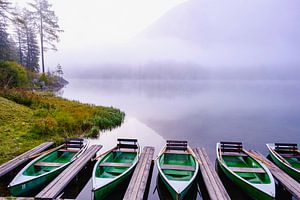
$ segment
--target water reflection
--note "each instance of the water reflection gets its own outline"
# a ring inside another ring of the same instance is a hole
[[[70,80],[70,84],[64,89],[64,97],[94,104],[118,107],[125,111],[127,115],[133,117],[146,126],[166,139],[184,139],[189,140],[191,146],[205,146],[210,157],[215,160],[215,143],[221,140],[227,140],[244,141],[247,148],[259,150],[263,153],[268,153],[264,143],[279,141],[284,142],[300,142],[300,123],[300,92],[300,82],[296,81],[211,81],[141,81],[119,80]]]

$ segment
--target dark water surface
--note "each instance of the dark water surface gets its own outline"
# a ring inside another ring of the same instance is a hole
[[[255,149],[266,155],[267,151],[265,144],[269,142],[300,142],[300,82],[296,81],[138,81],[116,80],[70,80],[70,84],[64,89],[62,96],[71,99],[93,104],[117,107],[126,112],[126,119],[124,124],[111,132],[102,133],[97,141],[104,145],[103,151],[115,145],[116,137],[135,137],[139,139],[142,146],[147,145],[155,146],[156,150],[155,156],[167,139],[181,139],[188,140],[191,147],[205,147],[211,159],[215,161],[215,145],[219,140],[232,141],[243,141],[247,149]],[[155,165],[148,199],[155,200],[160,198],[156,188],[157,182],[157,171]],[[77,199],[83,199],[88,195],[90,186],[86,186]],[[238,199],[247,198],[239,192],[231,195]],[[196,199],[201,199],[199,193]]]
[[[138,81],[116,80],[69,80],[70,84],[60,92],[62,96],[69,99],[78,100],[85,103],[117,107],[126,113],[125,123],[120,127],[111,131],[100,133],[99,138],[92,140],[92,143],[99,143],[103,145],[101,153],[115,146],[117,138],[122,137],[138,138],[141,146],[150,145],[156,147],[155,158],[167,139],[179,139],[188,140],[190,147],[205,147],[212,161],[216,160],[215,147],[217,141],[243,141],[246,149],[256,149],[267,156],[267,149],[265,144],[271,142],[300,142],[300,82],[296,81]],[[92,163],[77,178],[65,191],[64,198],[91,199],[91,183]],[[157,176],[157,170],[154,165],[148,200],[158,200],[159,196],[163,199],[168,199],[168,195]],[[245,195],[220,173],[221,177],[233,199],[248,199]],[[109,199],[121,199],[126,189],[126,183]],[[196,189],[189,194],[189,199],[203,199]]]

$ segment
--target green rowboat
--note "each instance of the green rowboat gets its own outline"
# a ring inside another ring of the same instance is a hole
[[[168,190],[173,199],[177,200],[181,200],[185,197],[196,178],[199,169],[199,165],[195,158],[195,157],[190,147],[187,146],[187,141],[181,141],[169,140],[166,145],[161,151],[156,162],[157,162],[157,166],[161,177],[163,182]]]
[[[243,149],[242,143],[238,142],[221,142],[217,144],[217,159],[220,166],[222,170],[228,178],[254,199],[263,200],[275,199],[275,183],[273,177],[267,167],[259,160],[251,154]]]
[[[94,166],[92,179],[93,187],[92,191],[94,199],[99,200],[105,198],[123,182],[130,176],[132,172],[138,161],[140,154],[140,149],[136,139],[118,139],[119,144],[101,157]]]
[[[297,144],[277,143],[272,143],[270,144],[266,144],[268,148],[271,157],[275,164],[289,175],[295,179],[296,181],[300,182],[300,153],[297,147]]]
[[[16,176],[9,185],[8,188],[11,194],[16,197],[25,196],[31,196],[42,189],[48,184],[59,174],[72,162],[80,155],[84,152],[88,145],[88,140],[86,140],[75,138],[65,138],[65,144],[58,147],[40,156],[33,160],[22,169]]]

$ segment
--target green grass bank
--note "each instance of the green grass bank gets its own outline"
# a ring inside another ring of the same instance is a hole
[[[36,93],[19,90],[0,90],[0,164],[1,164],[30,149],[45,141],[53,141],[58,144],[62,142],[65,137],[78,137],[80,136],[93,137],[99,134],[99,130],[105,130],[114,128],[121,125],[126,115],[118,109],[110,107],[97,106],[90,104],[84,104],[76,101],[72,101],[57,97],[49,93]]]

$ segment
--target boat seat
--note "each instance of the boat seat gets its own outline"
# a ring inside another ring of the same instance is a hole
[[[293,154],[280,154],[282,157],[287,158],[300,158],[300,154],[295,154],[297,155]]]
[[[43,167],[41,166],[50,167],[59,167],[65,165],[65,163],[61,163],[49,162],[38,162],[33,165],[36,166]]]
[[[62,152],[75,152],[75,153],[80,151],[80,149],[76,149],[72,148],[73,149],[68,148],[66,149],[60,149],[57,151]]]
[[[136,149],[132,149],[128,148],[129,149],[115,149],[111,151],[116,152],[123,152],[134,153],[138,151]]]
[[[248,155],[242,152],[222,152],[222,155],[227,156],[237,156],[248,157]]]
[[[267,173],[261,168],[252,168],[236,167],[230,167],[228,168],[234,172],[249,173]]]
[[[185,151],[172,150],[168,150],[163,153],[168,154],[182,154],[186,155],[189,154],[189,153]]]
[[[105,167],[103,166],[108,167],[131,167],[132,165],[132,163],[121,163],[107,162],[103,162],[105,163],[99,163],[101,164],[98,166],[102,166]]]
[[[190,171],[195,171],[195,167],[191,166],[174,165],[173,165],[165,164],[161,166],[161,169],[164,170],[175,170]]]

